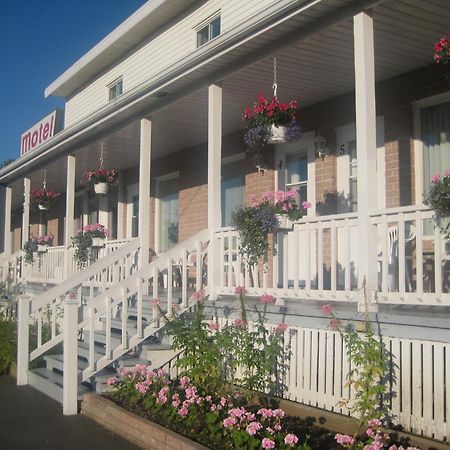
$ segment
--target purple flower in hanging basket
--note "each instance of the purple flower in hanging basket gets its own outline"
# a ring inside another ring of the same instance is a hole
[[[259,125],[254,127],[247,130],[244,137],[244,140],[249,150],[253,150],[259,148],[267,146],[271,137],[271,130],[269,126],[263,125]]]
[[[285,136],[287,141],[294,141],[300,139],[302,132],[301,126],[296,122],[293,122],[291,125],[286,127],[285,132]]]

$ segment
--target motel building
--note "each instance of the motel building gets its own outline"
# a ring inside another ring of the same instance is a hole
[[[235,286],[246,286],[249,309],[264,292],[278,299],[271,309],[273,323],[287,322],[293,342],[285,398],[344,415],[349,413],[338,401],[351,395],[345,384],[349,368],[339,333],[331,329],[320,307],[331,302],[340,320],[361,324],[367,312],[395,359],[392,412],[405,431],[441,440],[450,439],[450,254],[443,236],[434,225],[433,212],[422,201],[432,176],[450,168],[450,80],[445,65],[433,63],[434,43],[449,32],[450,10],[445,0],[150,0],[45,88],[45,95],[65,98],[64,111],[54,111],[20,136],[21,156],[1,171],[1,275],[18,294],[18,384],[30,384],[62,402],[65,414],[77,413],[77,396],[89,388],[100,390],[107,376],[133,352],[156,367],[166,367],[175,355],[168,345],[151,346],[164,325],[155,319],[149,300],[158,296],[169,315],[189,308],[193,291],[203,289],[219,317],[224,307],[235,303]],[[239,237],[231,219],[234,211],[255,196],[279,189],[298,189],[300,198],[313,204],[304,218],[270,236],[268,263],[248,266],[239,251]],[[268,146],[262,170],[246,150],[241,113],[257,99],[260,91],[271,97],[275,77],[279,101],[297,100],[302,136],[297,140]],[[109,229],[109,237],[92,250],[87,266],[80,269],[75,262],[71,239],[81,227],[100,223]],[[101,168],[118,171],[118,181],[105,195],[86,191],[81,181],[85,172]],[[54,235],[52,244],[35,252],[32,263],[25,263],[23,248],[32,236]],[[38,209],[32,199],[32,190],[44,188],[60,193],[47,211]],[[29,346],[30,325],[37,322],[37,345]],[[46,366],[31,370],[32,362],[44,355]],[[46,354],[59,345],[64,351],[60,355]]]

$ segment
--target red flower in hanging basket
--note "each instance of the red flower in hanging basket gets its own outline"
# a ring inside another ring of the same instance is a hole
[[[31,192],[31,199],[36,205],[41,206],[45,208],[49,208],[54,201],[59,198],[61,194],[55,191],[48,191],[45,189],[33,189]]]
[[[81,183],[88,190],[92,189],[95,184],[102,183],[106,183],[109,185],[114,185],[118,183],[119,172],[115,169],[110,170],[106,169],[100,169],[93,171],[86,171],[82,180]]]
[[[441,63],[447,65],[450,61],[450,37],[443,35],[439,41],[434,44],[434,59],[436,63]]]

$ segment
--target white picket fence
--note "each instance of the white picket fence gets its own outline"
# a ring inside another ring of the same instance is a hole
[[[250,268],[244,261],[239,251],[239,234],[234,228],[224,228],[215,233],[218,258],[222,265],[217,281],[218,294],[233,294],[235,286],[245,286],[250,294],[259,295],[267,291],[278,297],[284,297],[317,300],[323,299],[334,300],[358,301],[358,223],[356,213],[302,219],[289,230],[280,231],[273,237],[276,254],[265,263]],[[371,234],[377,242],[370,260],[378,272],[378,301],[394,304],[450,305],[450,255],[442,235],[433,226],[433,212],[422,207],[413,206],[386,210],[371,216]]]

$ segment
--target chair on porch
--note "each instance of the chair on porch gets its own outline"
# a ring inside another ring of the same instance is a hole
[[[389,227],[387,231],[388,247],[387,265],[388,275],[388,291],[393,292],[397,291],[399,287],[399,251],[398,228],[397,224]],[[413,269],[412,266],[412,256],[407,254],[408,244],[412,244],[416,237],[415,228],[413,225],[409,225],[404,239],[405,247],[405,288],[408,293],[412,291],[411,273]],[[383,272],[383,254],[384,248],[378,252],[379,273],[380,277],[379,283],[381,291],[381,276]]]

